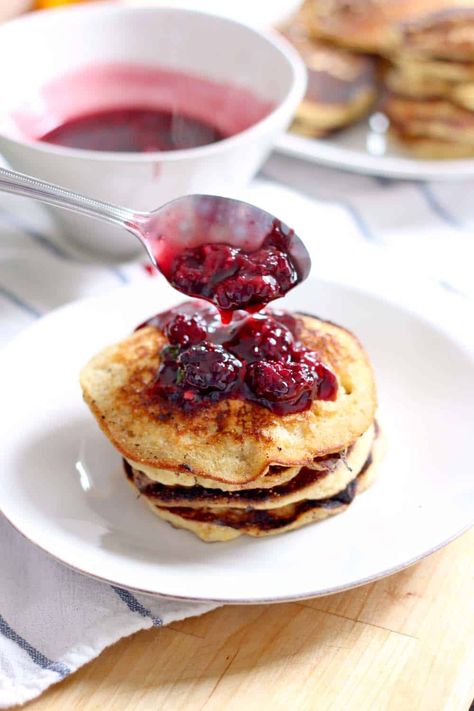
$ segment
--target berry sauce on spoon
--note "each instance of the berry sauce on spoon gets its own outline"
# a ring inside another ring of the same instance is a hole
[[[194,411],[226,398],[252,401],[281,416],[308,409],[314,400],[336,400],[338,385],[336,375],[320,361],[317,353],[305,347],[300,340],[302,321],[289,313],[268,309],[250,317],[243,311],[234,312],[234,319],[230,325],[222,324],[217,309],[204,301],[188,301],[142,323],[138,328],[153,327],[163,331],[168,341],[161,353],[161,365],[150,391],[150,397],[161,397],[185,411]]]
[[[174,201],[160,211],[159,221],[149,223],[143,236],[160,270],[172,286],[188,296],[202,298],[212,303],[219,309],[223,323],[230,323],[234,312],[243,309],[250,313],[257,312],[271,301],[281,297],[307,277],[310,267],[310,257],[305,247],[294,231],[265,211],[243,202],[203,195]]]
[[[258,311],[271,301],[284,295],[301,280],[301,270],[289,252],[292,235],[279,221],[275,220],[268,234],[259,248],[251,251],[221,243],[201,245],[193,248],[189,248],[179,253],[167,263],[160,265],[163,272],[173,287],[190,296],[203,298],[212,302],[219,309],[223,323],[230,323],[234,311],[244,309],[251,313]]]

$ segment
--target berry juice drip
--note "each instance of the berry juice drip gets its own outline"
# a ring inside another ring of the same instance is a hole
[[[252,317],[238,310],[232,323],[223,325],[215,308],[204,302],[189,301],[149,320],[138,328],[152,326],[164,332],[170,342],[162,349],[160,369],[150,391],[150,397],[161,397],[187,411],[193,411],[226,398],[252,401],[279,415],[303,411],[309,408],[314,400],[334,400],[337,396],[337,379],[333,372],[319,360],[317,353],[305,347],[299,339],[302,324],[300,320],[284,312],[267,310]]]

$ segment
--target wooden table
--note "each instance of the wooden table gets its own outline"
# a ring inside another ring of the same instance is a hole
[[[474,530],[422,562],[394,576],[344,593],[296,603],[268,606],[231,606],[157,630],[143,631],[115,645],[70,678],[47,691],[38,701],[27,704],[28,711],[109,711],[161,709],[175,711],[250,711],[254,710],[363,711],[467,711],[474,694]]]

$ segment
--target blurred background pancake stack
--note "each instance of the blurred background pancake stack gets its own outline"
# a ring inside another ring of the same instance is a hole
[[[389,117],[391,138],[420,158],[454,158],[474,156],[474,0],[306,0],[298,16],[284,32],[300,51],[308,66],[309,74],[308,92],[294,123],[293,130],[310,136],[319,137],[350,124],[371,112],[375,105]]]
[[[377,97],[376,63],[374,58],[348,50],[310,36],[305,4],[302,11],[284,31],[285,35],[299,51],[306,65],[308,78],[306,95],[299,107],[293,123],[292,130],[303,135],[313,137],[321,137],[351,124],[368,114],[374,105]]]

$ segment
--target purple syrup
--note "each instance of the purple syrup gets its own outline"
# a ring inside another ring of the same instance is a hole
[[[230,323],[234,311],[243,310],[253,313],[258,311],[271,301],[283,296],[306,276],[305,270],[291,252],[295,234],[278,220],[273,220],[269,230],[259,247],[251,250],[233,246],[225,243],[208,243],[203,236],[203,243],[196,246],[183,249],[173,244],[167,244],[166,249],[158,240],[155,254],[160,270],[174,288],[189,296],[207,299],[219,309],[223,323]]]
[[[233,84],[214,81],[195,73],[178,71],[167,67],[140,65],[119,62],[93,63],[56,76],[40,88],[39,97],[33,97],[11,112],[10,129],[13,137],[37,141],[45,139],[58,126],[69,126],[78,131],[82,127],[75,126],[77,118],[82,122],[90,118],[102,134],[106,123],[111,124],[113,131],[117,131],[116,121],[123,123],[116,110],[124,111],[131,123],[136,123],[139,133],[147,133],[149,126],[159,119],[159,129],[172,116],[175,124],[184,116],[186,129],[191,119],[193,128],[200,129],[192,140],[203,139],[201,131],[204,126],[206,142],[211,138],[208,131],[219,134],[219,138],[235,135],[249,128],[269,114],[275,106],[247,89]],[[141,112],[142,116],[131,116],[129,110]],[[101,142],[98,147],[92,150],[104,150]],[[173,129],[173,144],[177,138]]]
[[[160,397],[176,405],[182,410],[191,412],[226,398],[252,401],[280,415],[303,411],[309,408],[314,400],[334,400],[337,396],[337,379],[333,372],[319,360],[317,353],[306,348],[299,339],[302,323],[300,319],[284,312],[267,310],[254,316],[248,316],[240,310],[230,325],[222,325],[217,308],[201,301],[188,301],[146,321],[138,327],[152,326],[167,334],[169,343],[162,349],[160,369],[149,393],[151,398]]]
[[[39,138],[44,142],[67,147],[97,151],[132,152],[142,153],[146,152],[180,150],[207,145],[221,140],[226,137],[218,128],[196,118],[171,111],[148,108],[115,108],[96,112],[76,117],[63,123]]]

